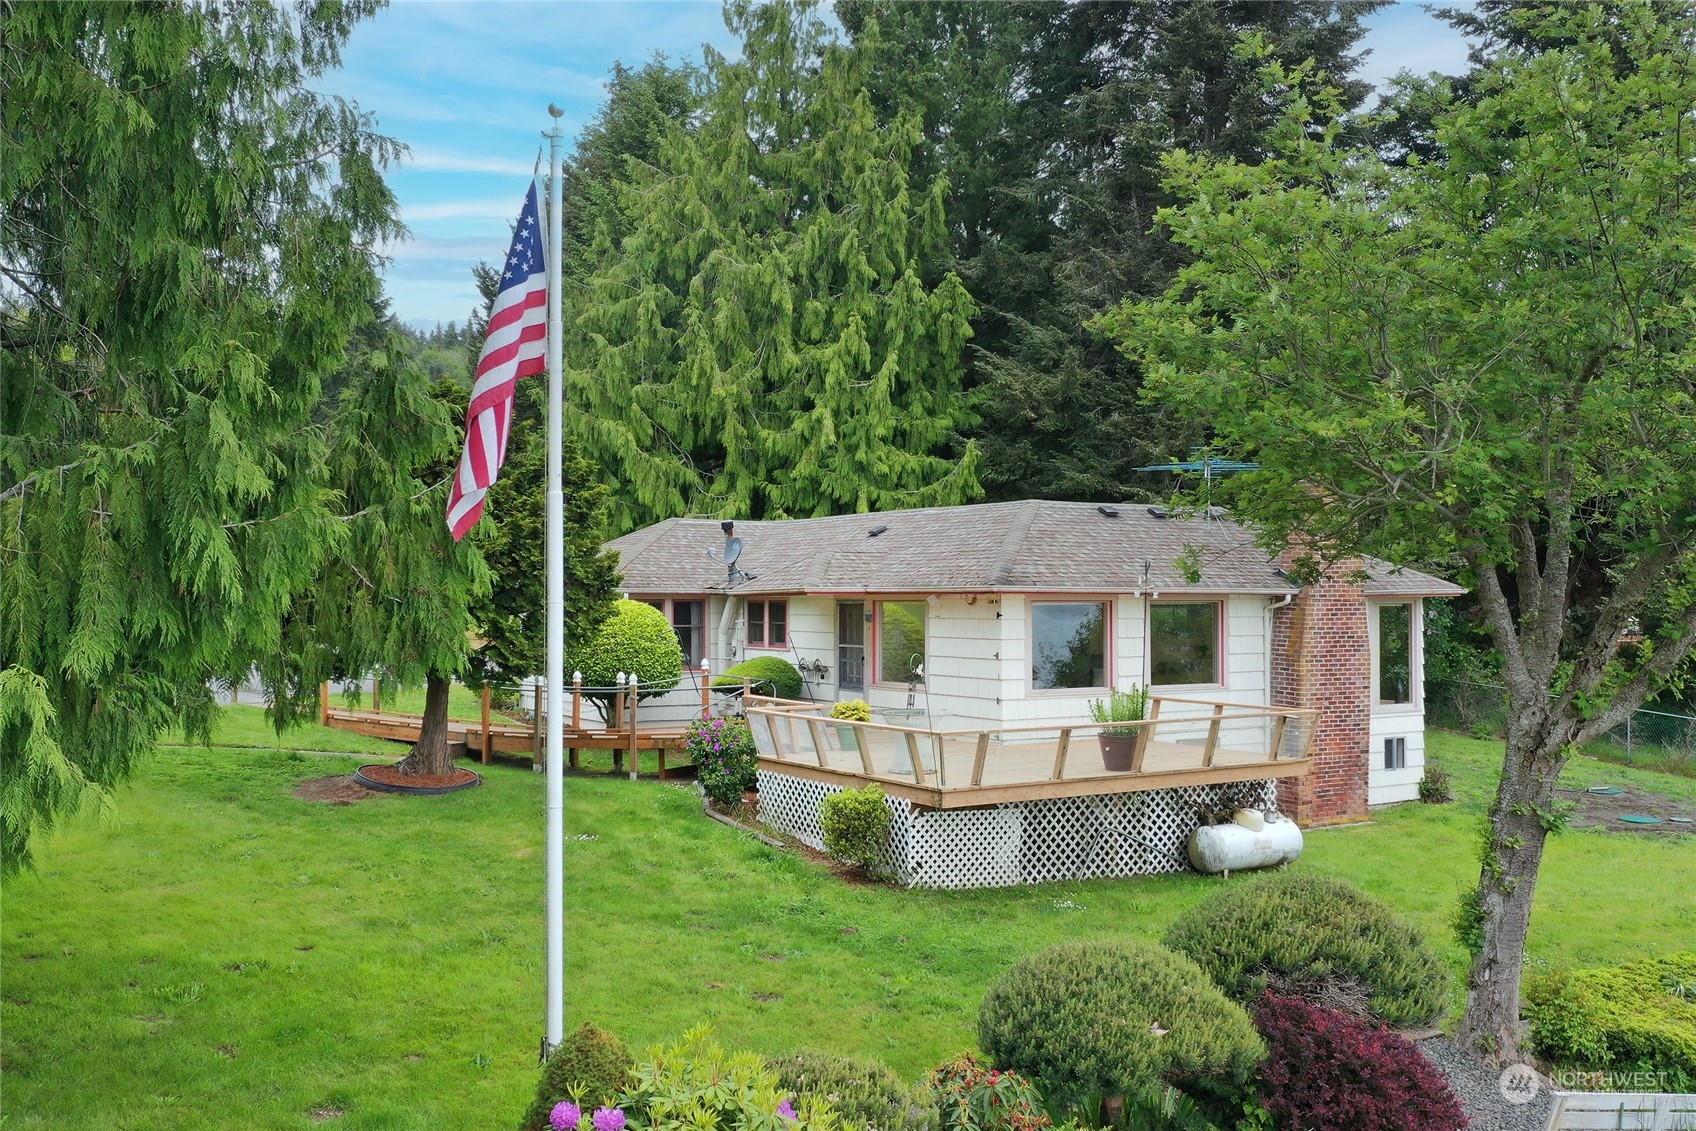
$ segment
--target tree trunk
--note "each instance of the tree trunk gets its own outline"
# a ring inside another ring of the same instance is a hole
[[[448,741],[447,713],[451,678],[433,672],[427,675],[425,705],[419,741],[397,768],[402,775],[447,775],[455,772]]]
[[[1480,1052],[1488,1062],[1500,1067],[1520,1061],[1520,984],[1535,887],[1547,836],[1565,817],[1556,801],[1555,784],[1565,759],[1558,736],[1546,733],[1559,725],[1557,720],[1547,719],[1543,734],[1510,733],[1503,775],[1489,818],[1489,839],[1473,906],[1462,918],[1471,918],[1469,946],[1478,946],[1469,972],[1467,1002],[1456,1040]]]

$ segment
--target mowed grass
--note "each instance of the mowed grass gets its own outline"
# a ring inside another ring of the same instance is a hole
[[[119,796],[111,822],[81,821],[38,846],[39,872],[6,883],[0,935],[0,1120],[6,1128],[305,1128],[334,1109],[336,1128],[499,1128],[514,1125],[532,1090],[543,1015],[542,779],[523,767],[491,766],[479,790],[327,807],[290,796],[300,780],[349,771],[360,761],[298,751],[355,740],[341,732],[297,731],[270,750],[165,750]],[[1181,876],[947,894],[843,883],[820,867],[704,818],[688,786],[585,775],[567,781],[568,1024],[592,1018],[640,1049],[706,1019],[727,1042],[774,1054],[802,1047],[876,1056],[910,1078],[974,1043],[976,1009],[988,983],[1019,956],[1062,940],[1158,935],[1183,908],[1237,880]],[[1539,960],[1585,965],[1687,948],[1696,933],[1696,840],[1571,832],[1552,840],[1538,894],[1530,951]],[[1446,928],[1456,897],[1478,874],[1472,851],[1501,750],[1496,743],[1433,734],[1431,744],[1455,773],[1461,799],[1448,807],[1409,805],[1377,813],[1371,825],[1310,833],[1300,868],[1341,875],[1380,895],[1422,926],[1460,974],[1465,960]],[[1696,782],[1583,762],[1570,775],[1576,783],[1622,782],[1693,798]],[[229,711],[221,741],[252,724]]]

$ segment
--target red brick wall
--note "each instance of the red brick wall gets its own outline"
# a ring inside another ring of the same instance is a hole
[[[1278,781],[1279,808],[1306,827],[1363,820],[1367,817],[1370,705],[1370,646],[1364,585],[1346,577],[1361,567],[1357,561],[1333,564],[1324,580],[1303,589],[1290,606],[1274,611],[1271,680],[1272,701],[1275,705],[1317,708],[1320,713],[1311,753],[1314,765],[1308,777]]]

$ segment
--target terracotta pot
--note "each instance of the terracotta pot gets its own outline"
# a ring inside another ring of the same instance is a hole
[[[1099,736],[1104,766],[1109,772],[1126,772],[1132,769],[1136,750],[1142,736],[1140,732],[1126,736],[1115,736],[1104,734]]]

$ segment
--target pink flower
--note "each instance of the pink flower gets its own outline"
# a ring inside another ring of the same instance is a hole
[[[612,1107],[600,1107],[595,1110],[592,1119],[594,1131],[623,1131],[626,1125],[626,1117],[622,1110]]]
[[[783,1119],[794,1121],[799,1119],[789,1099],[785,1099],[779,1106],[776,1114]]]
[[[558,1104],[552,1109],[549,1118],[550,1125],[556,1131],[575,1131],[581,1121],[581,1110],[576,1104],[566,1101]]]

